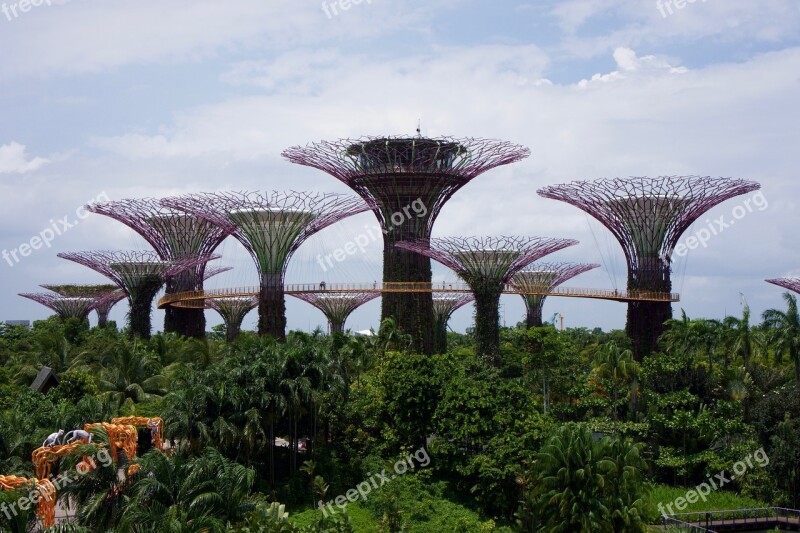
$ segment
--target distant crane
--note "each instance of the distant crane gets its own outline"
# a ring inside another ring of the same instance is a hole
[[[564,316],[557,312],[547,321],[544,321],[543,324],[553,325],[555,328],[556,326],[555,322],[557,317],[560,321],[560,331],[563,331],[563,326]]]
[[[553,314],[553,316],[548,320],[543,322],[546,324],[555,325],[555,321],[559,314],[558,312],[557,312]]]

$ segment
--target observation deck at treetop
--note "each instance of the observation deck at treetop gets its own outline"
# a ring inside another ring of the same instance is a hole
[[[356,282],[354,283],[338,283],[286,284],[283,291],[287,294],[320,293],[367,293],[371,292],[388,293],[472,293],[469,285],[462,282],[436,282],[432,283],[420,282]],[[557,287],[550,290],[542,290],[524,289],[509,283],[504,285],[503,294],[555,296],[611,300],[622,302],[639,301],[664,302],[680,302],[679,294],[673,293],[615,290],[567,287]],[[257,296],[260,290],[257,286],[215,289],[199,291],[188,291],[165,295],[158,302],[159,309],[169,306],[195,308],[208,308],[207,300],[223,298]]]

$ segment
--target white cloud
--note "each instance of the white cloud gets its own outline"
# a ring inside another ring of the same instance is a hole
[[[50,160],[40,157],[28,158],[25,146],[16,142],[12,142],[5,145],[0,145],[0,174],[5,173],[13,173],[22,174],[37,170]]]

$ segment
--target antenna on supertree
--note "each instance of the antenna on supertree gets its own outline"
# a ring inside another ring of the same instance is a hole
[[[470,294],[438,293],[433,295],[433,307],[436,329],[434,353],[439,354],[443,354],[447,352],[447,325],[453,313],[460,308],[474,300],[474,296]]]
[[[123,223],[144,238],[153,248],[162,260],[169,261],[210,255],[228,235],[224,228],[188,213],[168,208],[160,204],[158,199],[150,198],[141,198],[97,203],[84,206],[88,211],[104,215]],[[205,334],[205,320],[203,308],[168,307],[165,310],[164,332],[175,332],[188,337],[203,338]],[[169,277],[166,282],[166,294],[189,291],[202,290],[206,265],[202,263],[179,274]]]
[[[542,309],[547,293],[572,278],[595,268],[599,268],[600,264],[564,263],[538,263],[527,266],[513,277],[509,284],[523,292],[529,291],[529,294],[521,294],[526,306],[526,326],[530,328],[543,326]]]
[[[224,322],[226,330],[226,341],[230,343],[236,340],[240,334],[241,330],[241,325],[246,314],[258,306],[258,298],[247,296],[245,297],[229,297],[210,299],[206,300],[207,305],[219,313]]]
[[[662,176],[603,179],[595,181],[578,181],[567,184],[546,187],[537,191],[541,196],[566,202],[579,208],[591,215],[609,229],[622,246],[628,265],[628,291],[671,293],[672,288],[670,272],[671,256],[681,235],[697,219],[714,206],[728,199],[759,189],[759,183],[744,180],[695,176]],[[638,360],[656,349],[658,339],[664,328],[664,322],[673,316],[670,302],[629,301],[626,331],[632,342],[634,357]]]
[[[330,335],[344,333],[344,325],[350,314],[362,305],[382,295],[377,292],[367,292],[363,293],[355,292],[327,292],[325,293],[296,293],[291,295],[312,305],[321,311],[326,317],[329,323]]]
[[[475,298],[476,314],[475,318],[476,352],[485,357],[495,366],[499,366],[499,301],[506,283],[520,270],[532,262],[561,249],[577,244],[577,240],[554,238],[528,237],[458,237],[434,238],[429,241],[402,241],[395,246],[424,255],[441,263],[455,271],[470,287]]]
[[[786,278],[767,279],[766,282],[786,289],[794,292],[800,294],[800,277],[784,277]]]
[[[432,279],[430,258],[393,246],[400,241],[428,241],[435,221],[445,203],[457,191],[479,175],[493,168],[518,161],[530,155],[529,148],[501,141],[472,138],[459,139],[450,137],[426,138],[418,131],[418,137],[398,136],[370,137],[313,143],[304,147],[296,146],[283,151],[283,156],[291,162],[319,169],[338,179],[367,201],[378,219],[384,233],[383,282],[415,282],[430,283]],[[413,336],[415,349],[427,354],[434,351],[434,325],[431,293],[384,293],[382,300],[382,320],[393,316],[399,329]]]
[[[154,297],[169,277],[179,274],[187,270],[195,268],[200,264],[220,257],[213,256],[190,257],[178,260],[168,261],[162,260],[154,251],[90,251],[84,252],[59,253],[58,257],[70,260],[83,265],[96,271],[110,279],[126,292],[130,307],[128,318],[131,337],[138,336],[147,340],[151,333],[151,308]]]
[[[76,318],[81,321],[87,320],[89,314],[93,308],[94,301],[92,298],[80,297],[65,297],[57,294],[45,293],[20,293],[19,296],[35,301],[51,309],[63,320],[70,318]]]
[[[284,276],[290,258],[300,245],[313,234],[342,219],[369,209],[368,205],[358,198],[337,194],[290,192],[232,192],[196,194],[163,199],[162,204],[168,207],[188,212],[223,228],[243,244],[255,261],[260,278],[258,335],[270,335],[282,341],[285,337],[286,320],[284,292]]]
[[[98,327],[106,327],[108,316],[112,307],[126,297],[126,293],[116,285],[111,284],[95,285],[58,285],[42,284],[41,287],[65,297],[89,298],[93,300],[93,308],[97,315],[98,319]]]

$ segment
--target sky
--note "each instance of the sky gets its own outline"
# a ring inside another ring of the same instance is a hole
[[[603,266],[567,283],[572,286],[612,289],[625,287],[625,264],[621,249],[607,230],[575,207],[536,195],[539,187],[576,180],[631,176],[690,175],[743,178],[761,183],[761,191],[720,204],[688,230],[681,242],[724,217],[726,228],[674,261],[673,289],[682,295],[673,312],[710,318],[739,315],[745,300],[757,317],[766,309],[783,307],[782,290],[763,279],[800,274],[797,164],[800,135],[800,4],[795,0],[584,0],[542,1],[412,0],[227,0],[158,0],[0,0],[0,251],[0,320],[46,318],[49,310],[16,294],[37,291],[40,283],[103,283],[104,277],[55,256],[58,252],[107,249],[149,249],[132,231],[114,220],[79,210],[87,201],[225,190],[288,190],[350,193],[347,187],[324,172],[286,162],[280,153],[290,146],[363,135],[413,134],[419,124],[423,135],[502,139],[530,147],[531,157],[478,176],[447,203],[434,226],[434,235],[529,235],[578,239],[580,244],[548,257],[554,261],[596,262]],[[381,240],[325,270],[317,259],[373,229],[375,216],[367,212],[328,228],[305,243],[288,265],[289,282],[370,281],[380,278]],[[565,327],[624,328],[626,306],[618,302],[549,297],[543,316],[563,315]],[[218,250],[232,270],[209,281],[208,288],[254,285],[257,279],[251,258],[230,238]],[[326,325],[321,312],[290,296],[287,300],[288,328],[306,330]],[[346,326],[357,331],[379,326],[379,299],[354,312]],[[511,326],[525,316],[521,297],[503,296],[501,321]],[[450,326],[459,332],[472,325],[469,307],[456,312]],[[446,267],[434,266],[435,281],[456,278]],[[125,302],[113,310],[111,319],[124,322]],[[160,329],[164,311],[154,312],[153,324]],[[56,233],[46,247],[35,238]],[[253,329],[256,318],[252,311],[243,326]],[[209,326],[222,321],[209,310]]]

